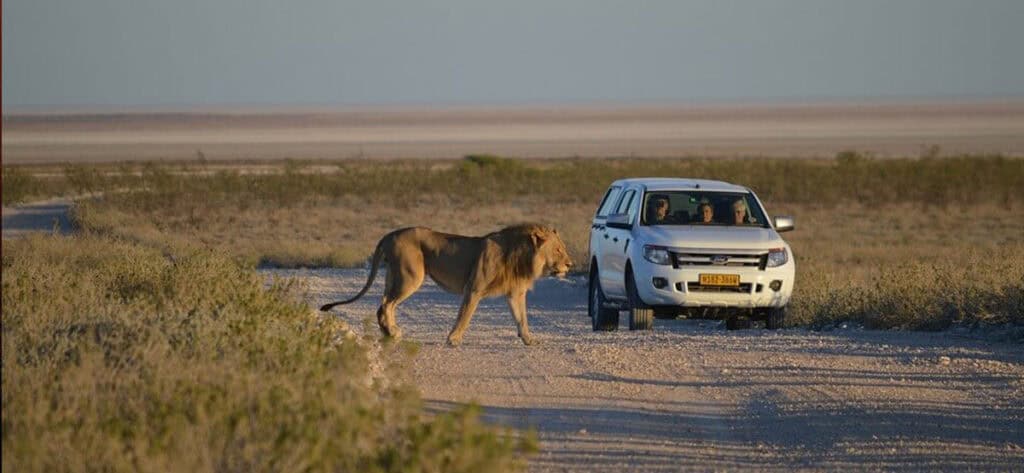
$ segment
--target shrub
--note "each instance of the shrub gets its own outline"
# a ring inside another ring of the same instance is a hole
[[[8,166],[3,166],[2,171],[2,202],[4,206],[20,203],[26,201],[29,197],[38,196],[42,194],[42,185],[39,179],[23,169],[18,167]]]
[[[871,329],[943,330],[954,324],[976,325],[981,324],[1024,323],[1024,258],[1017,247],[993,253],[972,253],[963,262],[931,263],[913,261],[878,268],[866,283],[841,286],[827,275],[800,275],[799,279],[814,281],[802,285],[793,298],[791,323],[798,325],[825,326],[845,321],[860,323]]]
[[[366,346],[349,337],[337,319],[316,317],[308,307],[295,302],[290,284],[273,283],[266,291],[258,275],[207,249],[173,257],[134,244],[95,238],[35,237],[3,244],[2,341],[2,429],[4,471],[151,471],[505,471],[520,467],[517,454],[533,449],[532,439],[499,434],[481,424],[475,409],[465,409],[427,419],[412,386],[389,381],[393,373],[371,371]],[[400,356],[402,349],[392,346],[389,357]]]

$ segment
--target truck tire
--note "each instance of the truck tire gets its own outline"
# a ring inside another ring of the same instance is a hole
[[[654,309],[643,302],[639,297],[634,277],[631,269],[627,271],[626,280],[626,290],[630,308],[629,313],[629,326],[630,330],[652,330],[654,314]]]
[[[769,330],[777,330],[783,327],[785,316],[785,307],[778,308],[770,308],[768,311],[766,321],[766,328]]]
[[[654,307],[654,318],[661,320],[670,320],[678,318],[680,311],[677,307]]]
[[[598,279],[596,266],[590,273],[588,288],[588,312],[592,321],[592,326],[594,331],[615,331],[618,329],[619,313],[616,309],[609,309],[603,307],[606,301]]]
[[[733,330],[750,329],[752,326],[752,322],[749,318],[732,315],[727,318],[725,323],[726,329],[731,331]]]

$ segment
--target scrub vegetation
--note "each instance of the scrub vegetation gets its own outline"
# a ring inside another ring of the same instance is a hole
[[[261,163],[217,165],[202,161],[162,164],[153,163],[50,166],[3,166],[5,206],[30,198],[122,190],[120,208],[140,210],[177,209],[201,198],[213,205],[255,205],[288,206],[319,204],[347,196],[367,197],[375,207],[388,199],[395,205],[407,205],[424,196],[441,195],[462,201],[475,200],[492,201],[534,196],[560,202],[590,202],[598,198],[612,179],[641,176],[690,176],[741,183],[756,190],[762,199],[773,202],[830,205],[845,203],[915,202],[927,205],[956,206],[990,203],[1020,203],[1024,198],[1019,191],[1024,170],[1024,159],[995,156],[968,156],[941,158],[879,159],[852,151],[839,153],[835,159],[579,159],[517,160],[488,155],[471,155],[460,161],[392,161],[354,160],[333,162],[285,160],[274,164]]]
[[[85,235],[73,237],[37,236],[3,243],[3,405],[3,471],[511,471],[523,467],[522,454],[536,448],[531,437],[500,432],[482,423],[474,407],[426,417],[415,388],[403,376],[402,361],[411,347],[392,343],[381,348],[385,366],[372,363],[367,350],[374,342],[356,339],[337,318],[321,317],[299,302],[289,282],[278,282],[265,289],[263,279],[220,252],[199,248],[174,255],[131,242]]]
[[[513,223],[534,220],[559,227],[574,259],[585,269],[591,215],[609,182],[627,176],[693,176],[745,184],[756,191],[773,215],[790,214],[797,218],[797,231],[784,235],[793,247],[798,265],[797,284],[789,317],[790,324],[820,326],[848,320],[879,328],[940,329],[955,323],[1022,321],[1020,286],[1024,272],[1024,221],[1024,159],[995,156],[969,156],[942,158],[879,159],[850,150],[830,159],[577,159],[517,160],[488,155],[473,155],[457,161],[396,161],[282,162],[220,165],[207,162],[16,168],[4,168],[35,189],[68,189],[77,194],[102,193],[101,197],[83,200],[76,208],[76,223],[86,232],[135,242],[173,254],[197,247],[221,250],[246,266],[306,267],[361,266],[382,234],[399,227],[421,225],[452,233],[483,234]]]
[[[522,468],[522,455],[535,449],[531,436],[499,432],[482,424],[474,408],[428,417],[403,372],[412,346],[354,339],[336,319],[319,317],[298,300],[301,289],[280,281],[266,288],[253,266],[356,266],[364,264],[380,236],[398,227],[421,225],[452,233],[483,234],[512,223],[533,220],[557,226],[579,266],[585,268],[591,214],[610,181],[625,176],[686,176],[721,179],[750,186],[763,198],[771,215],[795,215],[798,229],[784,235],[793,247],[799,269],[788,324],[823,328],[847,320],[873,328],[935,330],[958,324],[1024,323],[1024,160],[999,157],[879,160],[851,152],[830,160],[513,160],[481,154],[458,161],[404,161],[284,162],[217,165],[206,162],[3,168],[3,204],[62,195],[80,195],[73,219],[79,230],[74,237],[34,237],[3,242],[3,470],[179,470],[504,471]],[[368,349],[380,349],[385,367],[373,365]]]

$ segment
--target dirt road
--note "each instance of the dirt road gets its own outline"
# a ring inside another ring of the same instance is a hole
[[[849,469],[892,470],[1019,470],[1024,467],[1024,345],[967,338],[952,332],[936,333],[877,332],[849,329],[823,333],[800,330],[727,332],[718,321],[657,320],[653,332],[592,333],[586,315],[586,283],[578,278],[565,281],[542,279],[528,297],[531,329],[542,345],[530,347],[521,344],[503,299],[482,303],[461,347],[453,349],[443,344],[460,301],[429,282],[399,308],[398,322],[408,339],[423,344],[414,366],[414,376],[430,409],[444,410],[460,403],[478,402],[491,422],[537,430],[541,451],[530,461],[531,472],[621,471]],[[364,270],[271,271],[276,274],[298,276],[309,284],[311,306],[355,294],[366,279]],[[363,320],[374,314],[382,286],[380,278],[366,298],[335,311],[360,332]]]
[[[3,239],[19,237],[33,233],[67,233],[72,229],[68,213],[72,204],[71,198],[57,198],[48,200],[2,208],[2,235]]]

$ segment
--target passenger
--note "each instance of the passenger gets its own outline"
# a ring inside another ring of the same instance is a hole
[[[649,225],[656,225],[668,223],[669,207],[669,201],[666,195],[656,195],[649,198],[647,210],[647,218],[646,220]]]
[[[744,199],[740,198],[733,202],[732,206],[734,218],[734,224],[739,225],[748,223],[747,214],[747,207],[746,203]]]
[[[695,216],[697,222],[706,224],[713,223],[714,213],[713,208],[709,202],[702,202],[698,205],[697,212]]]

